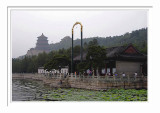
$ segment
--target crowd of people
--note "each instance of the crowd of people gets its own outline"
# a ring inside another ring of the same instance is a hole
[[[111,76],[119,76],[126,77],[126,75],[123,71],[122,74],[119,74],[115,72],[113,73],[109,72],[104,75]],[[94,69],[93,71],[89,69],[85,72],[83,72],[83,75],[88,75],[86,76],[90,75],[89,76],[95,75]],[[138,73],[136,72],[132,74],[135,76],[133,77],[137,77]],[[77,74],[77,72],[75,72],[74,75],[77,75],[80,73]]]

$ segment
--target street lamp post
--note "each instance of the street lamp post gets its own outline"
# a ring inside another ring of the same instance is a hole
[[[81,27],[81,63],[83,60],[83,39],[82,41],[83,37],[83,27],[81,23],[79,22],[77,22],[73,25],[72,30],[72,49],[71,53],[72,51],[71,56],[71,73],[75,72],[73,70],[73,55],[74,57],[73,52],[73,41],[74,35],[73,37],[74,31],[74,29],[75,25],[79,24]]]
[[[90,56],[90,63],[91,61],[90,65],[91,71],[92,69],[92,56]]]

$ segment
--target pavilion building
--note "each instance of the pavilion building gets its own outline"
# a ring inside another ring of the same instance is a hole
[[[136,49],[132,44],[127,45],[129,46],[120,46],[108,48],[106,50],[106,57],[107,57],[105,61],[104,61],[106,65],[105,65],[104,69],[102,69],[103,74],[101,72],[101,75],[105,74],[110,73],[112,76],[114,73],[118,73],[120,74],[124,73],[127,74],[132,75],[136,72],[139,75],[144,74],[142,75],[147,75],[147,55],[143,54]],[[80,61],[80,55],[79,55],[75,57],[74,60],[76,62]],[[87,53],[84,53],[83,56],[83,60],[86,61],[86,57]]]
[[[49,46],[47,38],[49,37],[44,36],[42,32],[42,35],[38,37],[36,38],[38,38],[35,49],[37,50],[41,50],[48,51],[49,50]]]
[[[27,55],[28,56],[38,55],[40,53],[44,53],[42,52],[49,53],[50,51],[50,49],[47,38],[49,37],[44,36],[43,32],[42,35],[36,38],[38,38],[36,45],[36,47],[34,48],[30,48],[32,49],[28,50]]]

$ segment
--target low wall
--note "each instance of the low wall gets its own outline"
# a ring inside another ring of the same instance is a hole
[[[81,76],[77,75],[77,76],[72,75],[68,75],[66,78],[64,75],[50,75],[32,74],[12,74],[12,78],[15,79],[28,79],[39,80],[43,81],[43,83],[52,86],[50,87],[54,87],[77,88],[87,89],[98,90],[106,90],[112,88],[116,88],[133,89],[140,89],[144,88],[147,89],[147,77],[141,76],[135,78],[135,77],[127,75],[126,77],[116,76]]]

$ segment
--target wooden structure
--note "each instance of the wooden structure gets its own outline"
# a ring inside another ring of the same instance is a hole
[[[106,50],[107,55],[106,53],[107,58],[104,62],[106,63],[105,68],[102,70],[105,71],[105,74],[110,73],[112,76],[115,73],[121,74],[123,73],[127,74],[132,75],[136,72],[139,75],[143,73],[145,76],[147,73],[147,67],[146,69],[147,61],[147,55],[145,55],[141,53],[131,44],[130,44],[126,46],[120,46],[108,48]],[[74,58],[75,61],[79,61],[80,59],[80,55]],[[86,57],[87,53],[84,53],[83,56],[83,60],[86,60]]]
[[[134,74],[135,72],[139,74],[143,73],[147,73],[146,72],[142,72],[142,68],[144,64],[147,60],[147,56],[141,53],[131,44],[127,45],[129,46],[121,46],[109,48],[107,48],[107,54],[106,65],[105,69],[112,74],[114,74],[114,72],[119,73]]]

